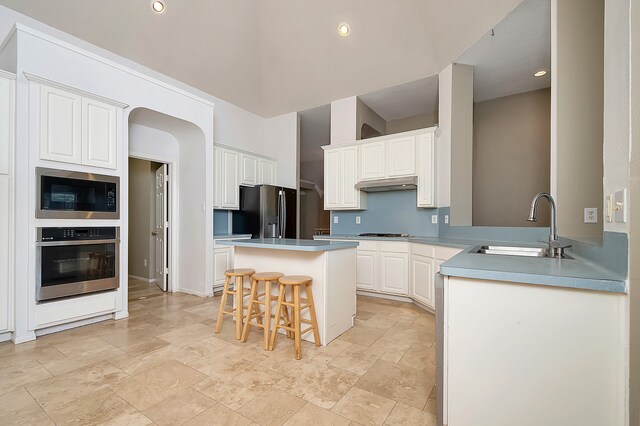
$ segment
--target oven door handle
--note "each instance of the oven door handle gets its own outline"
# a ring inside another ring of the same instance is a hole
[[[104,239],[100,240],[90,240],[68,241],[58,241],[40,242],[36,242],[36,246],[39,247],[67,246],[80,245],[103,244],[115,243],[119,243],[121,239]]]

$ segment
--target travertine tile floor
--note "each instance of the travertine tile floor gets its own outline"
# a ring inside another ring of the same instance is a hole
[[[16,346],[10,343],[0,344],[0,425],[80,425],[97,424],[120,425],[326,425],[435,425],[435,371],[434,316],[411,304],[359,297],[356,326],[326,347],[318,348],[305,342],[302,361],[295,361],[290,339],[280,338],[275,352],[263,351],[260,331],[253,328],[246,345],[236,341],[231,320],[227,317],[220,335],[212,333],[220,297],[204,299],[184,294],[163,294],[155,285],[132,281],[130,287],[130,319],[110,321],[40,337],[35,341]]]

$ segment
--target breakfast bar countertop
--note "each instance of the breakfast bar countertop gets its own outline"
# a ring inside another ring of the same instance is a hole
[[[217,244],[238,247],[244,247],[264,249],[299,251],[314,252],[339,250],[351,248],[355,248],[360,244],[356,241],[329,241],[315,240],[295,239],[265,238],[263,239],[227,240],[218,241]]]

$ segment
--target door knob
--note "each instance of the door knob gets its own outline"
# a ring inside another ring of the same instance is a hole
[[[152,231],[152,235],[155,236],[159,235],[158,234],[158,231]]]

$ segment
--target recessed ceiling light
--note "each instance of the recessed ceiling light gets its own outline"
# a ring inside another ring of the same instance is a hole
[[[535,78],[536,77],[541,77],[547,74],[547,71],[545,70],[540,70],[534,73]]]
[[[156,0],[151,2],[151,9],[156,13],[160,14],[164,12],[165,10],[165,6],[163,2],[158,0]]]
[[[348,36],[350,32],[350,26],[346,23],[341,23],[338,27],[338,31],[341,36]]]

